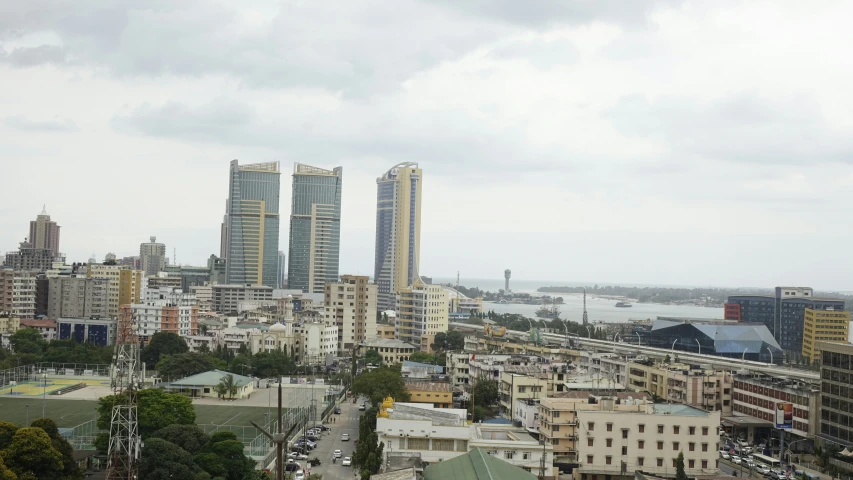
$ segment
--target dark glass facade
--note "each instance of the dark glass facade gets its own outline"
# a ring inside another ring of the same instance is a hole
[[[732,358],[780,364],[784,359],[783,352],[765,325],[717,325],[685,323],[665,320],[655,320],[652,329],[646,335],[642,335],[642,340],[648,339],[648,345],[656,348],[669,349]]]
[[[818,342],[818,348],[822,350],[821,359],[821,409],[820,432],[818,436],[823,440],[836,444],[842,447],[853,446],[853,346],[846,344]]]

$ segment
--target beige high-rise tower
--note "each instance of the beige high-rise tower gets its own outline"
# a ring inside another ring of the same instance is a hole
[[[396,296],[402,289],[412,285],[419,272],[422,172],[417,163],[406,162],[394,166],[377,179],[378,183],[374,280],[377,286],[379,298],[378,307],[382,310],[395,309]]]
[[[38,215],[36,220],[30,222],[30,227],[29,240],[33,247],[37,249],[48,249],[55,258],[59,253],[59,245],[60,227],[56,222],[52,221],[50,216],[47,212],[44,206],[43,211]]]
[[[338,352],[342,355],[351,351],[359,343],[376,337],[377,297],[377,287],[369,282],[369,276],[342,275],[339,282],[325,284],[326,324],[337,325],[338,339]]]

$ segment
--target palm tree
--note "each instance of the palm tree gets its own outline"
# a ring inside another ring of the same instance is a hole
[[[239,387],[236,383],[232,374],[229,373],[221,378],[220,382],[215,388],[215,390],[220,397],[227,395],[229,399],[233,399],[239,390]]]

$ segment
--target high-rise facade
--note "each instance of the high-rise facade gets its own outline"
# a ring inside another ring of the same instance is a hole
[[[853,427],[849,420],[853,407],[853,401],[850,394],[851,377],[853,379],[853,345],[842,343],[822,342],[818,341],[816,347],[821,352],[820,433],[816,436],[824,442],[847,447],[853,444]]]
[[[342,174],[342,167],[327,170],[298,163],[294,165],[290,224],[288,279],[288,288],[310,293],[322,293],[326,283],[337,281],[339,264]]]
[[[369,276],[342,275],[339,281],[326,284],[324,298],[326,323],[337,325],[337,351],[342,355],[352,350],[357,344],[376,337],[377,295],[376,285],[369,283]]]
[[[442,332],[448,332],[449,318],[448,295],[446,290],[439,285],[428,285],[417,279],[413,285],[401,289],[399,311],[395,326],[395,334],[397,339],[416,346],[422,351],[429,352],[436,334]]]
[[[402,289],[412,285],[418,274],[420,246],[420,223],[422,180],[422,172],[417,163],[406,162],[394,166],[377,179],[377,207],[374,281],[377,285],[379,300],[378,306],[382,310],[395,309],[396,295]]]
[[[804,308],[804,326],[802,338],[802,356],[811,361],[820,360],[820,352],[815,344],[820,341],[847,343],[849,334],[850,312],[846,311],[824,310],[817,310],[810,308]]]
[[[108,296],[109,280],[101,278],[88,278],[81,276],[64,276],[49,278],[47,317],[56,320],[62,317],[81,318],[100,317],[107,318],[109,313],[108,308]]]
[[[56,222],[52,221],[44,206],[43,211],[38,215],[36,220],[30,222],[29,235],[29,241],[35,249],[45,249],[50,251],[53,257],[59,256],[59,251],[60,227]]]
[[[229,190],[222,230],[221,255],[225,259],[226,283],[232,284],[276,286],[280,221],[279,216],[280,182],[279,162],[240,165],[236,159],[230,163]]]
[[[11,316],[22,319],[28,319],[33,318],[35,314],[36,296],[36,277],[33,273],[25,271],[16,271],[8,269],[0,269],[0,313],[12,314]]]
[[[144,243],[140,244],[140,256],[141,268],[145,275],[155,275],[165,269],[167,262],[166,246],[162,243],[156,243],[156,236],[150,236],[150,243]]]
[[[278,261],[277,276],[278,288],[284,288],[287,284],[286,254],[282,251],[278,251]]]

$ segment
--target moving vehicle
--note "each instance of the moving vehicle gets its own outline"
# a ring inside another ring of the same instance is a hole
[[[742,463],[742,461],[740,457],[736,456],[732,456],[731,459],[731,460],[733,463],[738,465]]]
[[[341,458],[342,456],[342,452],[340,449],[336,449],[333,454],[334,458]]]
[[[286,472],[294,472],[301,471],[301,467],[297,464],[293,463],[287,463],[284,468],[285,473]]]
[[[344,441],[349,441],[350,439],[349,434],[344,433],[343,435],[342,433],[341,440]]]
[[[365,404],[361,404],[359,407],[360,412],[361,411],[365,411],[366,409],[366,408]]]
[[[730,460],[731,458],[730,454],[725,450],[720,450],[719,453],[720,458],[727,460]]]
[[[302,460],[307,460],[308,456],[303,453],[297,452],[295,451],[288,454],[288,455],[291,459]]]
[[[752,454],[752,458],[757,462],[763,464],[767,466],[771,469],[781,469],[781,464],[780,460],[767,456],[760,454],[756,453]]]
[[[768,466],[758,463],[760,464],[756,464],[755,469],[755,470],[763,475],[768,475],[770,474],[772,470]]]
[[[341,414],[341,410],[340,407],[336,407],[338,408],[335,408],[334,413],[337,414]]]
[[[293,480],[303,480],[305,479],[305,475],[304,472],[303,472],[299,471],[301,472],[296,472],[296,473],[293,478]]]
[[[344,457],[342,463],[343,466],[351,466],[352,464],[352,462],[351,457]]]

